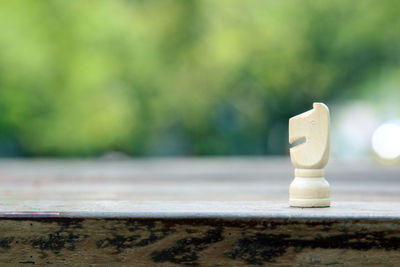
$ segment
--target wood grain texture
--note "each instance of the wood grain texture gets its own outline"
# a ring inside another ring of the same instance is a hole
[[[280,201],[287,201],[289,185],[292,180],[294,171],[289,158],[215,158],[193,159],[161,159],[110,161],[86,160],[0,160],[0,200],[124,200],[148,200],[173,201],[177,200],[242,201],[265,200]],[[400,165],[386,168],[369,161],[359,162],[344,162],[331,159],[326,169],[326,177],[331,185],[331,201],[365,201],[369,202],[382,201],[400,201]]]
[[[0,221],[0,264],[64,265],[73,266],[79,265],[120,266],[262,266],[359,266],[366,265],[397,266],[400,259],[400,225],[398,221],[359,220],[351,222],[346,220],[316,219],[126,219],[65,219],[9,219]]]

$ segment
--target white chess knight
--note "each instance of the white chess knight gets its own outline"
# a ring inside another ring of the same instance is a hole
[[[329,158],[330,132],[330,117],[328,107],[322,103],[313,103],[313,109],[293,117],[289,121],[289,144],[305,139],[305,143],[300,144],[291,148],[290,153],[291,160],[295,168],[295,177],[290,186],[290,193],[289,204],[293,207],[330,207],[330,186],[324,176],[324,170]]]

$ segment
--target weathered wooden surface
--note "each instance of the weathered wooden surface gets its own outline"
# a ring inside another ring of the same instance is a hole
[[[238,159],[143,160],[115,162],[96,161],[0,161],[0,266],[30,264],[40,265],[157,266],[251,266],[255,265],[268,266],[398,266],[400,257],[400,167],[383,168],[372,164],[331,162],[328,166],[326,176],[332,186],[332,207],[320,209],[305,209],[289,208],[287,203],[289,182],[293,179],[293,168],[288,159]]]
[[[241,201],[260,200],[287,201],[289,184],[293,180],[294,170],[289,158],[252,158],[246,159],[234,158],[230,159],[213,158],[209,159],[164,159],[113,161],[67,160],[48,160],[22,161],[6,160],[0,161],[0,199],[25,200],[132,200],[227,200],[237,200]],[[336,162],[332,158],[326,169],[326,177],[331,185],[332,201],[400,201],[400,166],[387,168],[380,167],[370,162]]]
[[[56,201],[48,200],[28,200],[13,201],[7,200],[0,204],[0,218],[53,218],[57,217],[64,218],[163,218],[192,219],[211,218],[220,219],[227,218],[231,219],[240,218],[277,218],[290,219],[294,218],[305,219],[357,219],[394,220],[400,218],[400,210],[399,203],[391,202],[336,202],[329,208],[307,209],[289,207],[287,201],[189,201],[165,201],[103,200],[60,200]]]
[[[382,221],[315,219],[145,219],[82,219],[49,218],[45,219],[4,219],[0,221],[1,232],[0,243],[0,261],[2,265],[7,264],[63,265],[72,266],[93,264],[107,266],[175,266],[180,265],[203,266],[248,266],[253,265],[276,266],[397,266],[400,259],[400,228],[399,221]]]

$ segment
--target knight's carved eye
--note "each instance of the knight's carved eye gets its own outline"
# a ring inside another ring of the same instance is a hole
[[[310,120],[310,124],[315,125],[317,124],[317,121],[315,120]]]

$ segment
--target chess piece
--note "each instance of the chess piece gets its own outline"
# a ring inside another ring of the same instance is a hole
[[[313,103],[313,109],[293,117],[289,121],[289,143],[292,144],[305,139],[305,142],[291,148],[290,153],[291,160],[295,168],[295,177],[290,186],[290,193],[289,204],[293,207],[330,207],[330,186],[324,176],[324,170],[329,158],[330,132],[330,117],[328,107],[322,103]]]

